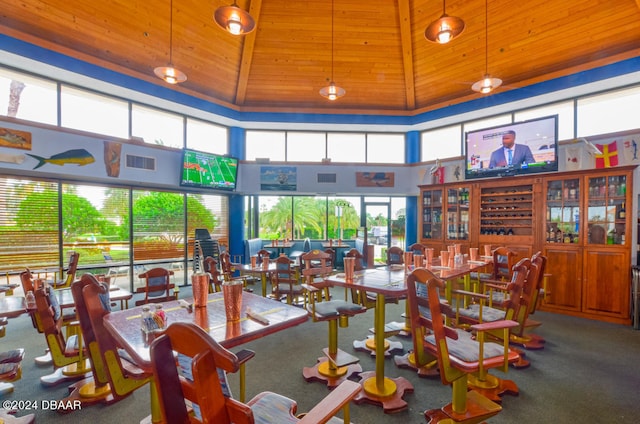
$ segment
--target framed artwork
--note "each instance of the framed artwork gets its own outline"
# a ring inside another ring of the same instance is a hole
[[[356,172],[356,187],[394,187],[395,181],[394,182],[395,172]]]
[[[297,191],[297,168],[290,166],[262,166],[260,169],[260,188],[264,191]]]
[[[32,141],[30,132],[22,131],[6,128],[0,128],[0,147],[7,147],[28,150],[32,150]]]

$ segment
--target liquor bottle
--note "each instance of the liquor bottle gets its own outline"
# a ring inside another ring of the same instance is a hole
[[[626,217],[626,212],[625,205],[624,201],[621,205],[621,206],[618,213],[618,218],[621,219],[625,219]]]

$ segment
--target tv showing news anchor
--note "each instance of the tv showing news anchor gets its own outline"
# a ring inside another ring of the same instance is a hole
[[[544,172],[557,171],[557,115],[547,117],[468,132],[466,136],[466,164],[465,175],[467,179]]]

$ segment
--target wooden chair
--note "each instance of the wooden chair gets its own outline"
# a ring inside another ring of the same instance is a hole
[[[31,424],[35,423],[35,414],[30,414],[18,417],[14,414],[18,411],[11,410],[13,411],[8,411],[0,408],[0,423],[7,424]]]
[[[426,248],[428,247],[420,243],[414,243],[407,248],[407,251],[411,252],[415,255],[421,255],[426,256]]]
[[[209,274],[209,287],[208,289],[209,293],[219,292],[222,290],[221,285],[223,281],[223,278],[218,268],[218,264],[216,260],[211,256],[207,256],[203,261],[203,271]]]
[[[490,287],[494,286],[501,283],[508,282],[512,279],[512,272],[513,268],[516,263],[516,252],[506,247],[498,247],[492,251],[492,268],[490,274],[478,274],[478,282],[480,287],[479,292],[484,293],[490,292],[489,306],[504,306],[508,299],[504,292],[499,291],[495,292],[490,291]]]
[[[323,251],[329,255],[329,258],[327,262],[327,266],[328,266],[335,270],[336,268],[336,251],[331,248],[327,248]]]
[[[250,282],[254,282],[254,280],[242,275],[238,276],[233,275],[236,273],[235,267],[231,261],[230,255],[228,251],[225,251],[220,253],[219,257],[220,261],[220,267],[221,271],[224,281],[231,281],[238,280],[243,282],[244,289],[248,291],[253,291],[247,288],[247,284]]]
[[[158,394],[163,422],[174,424],[201,423],[229,424],[270,423],[306,423],[343,422],[333,417],[340,409],[344,409],[344,422],[350,423],[348,406],[350,401],[360,390],[360,385],[351,381],[345,381],[309,412],[298,420],[295,415],[297,407],[295,401],[271,392],[262,392],[246,403],[239,402],[226,394],[225,380],[220,378],[220,373],[237,371],[239,366],[238,357],[221,346],[202,329],[191,323],[178,322],[170,325],[162,336],[153,341],[151,348],[151,358],[154,374],[158,381]],[[176,352],[178,356],[177,362],[175,356]]]
[[[75,279],[78,263],[79,257],[79,253],[75,251],[69,251],[69,260],[67,268],[64,279],[56,280],[50,283],[54,289],[58,289],[66,287],[70,287],[72,283]]]
[[[149,270],[143,273],[139,274],[139,278],[145,280],[145,286],[136,289],[136,293],[144,293],[144,299],[135,301],[135,305],[138,306],[149,303],[157,303],[177,299],[176,293],[171,291],[176,287],[171,281],[171,276],[173,275],[173,271],[158,267]]]
[[[531,257],[532,268],[524,285],[519,309],[516,320],[519,326],[511,331],[510,338],[510,342],[526,349],[544,349],[545,338],[530,332],[533,328],[540,326],[541,322],[531,319],[530,316],[535,311],[544,279],[544,275],[546,268],[547,257],[538,252]],[[525,355],[521,351],[521,356]]]
[[[0,352],[0,398],[4,397],[5,394],[13,392],[14,388],[12,382],[19,380],[22,375],[22,370],[21,363],[24,358],[25,352],[23,348],[19,348],[17,349],[13,349],[8,351]],[[0,423],[3,423],[2,418],[4,417],[0,412]],[[6,422],[14,422],[10,420]],[[0,335],[1,338],[4,335]]]
[[[386,262],[388,266],[391,265],[400,265],[404,264],[404,253],[403,249],[397,246],[392,246],[387,249],[386,254],[387,258]]]
[[[417,268],[407,278],[407,297],[411,318],[415,360],[417,366],[424,366],[436,359],[439,367],[441,380],[443,384],[452,386],[452,402],[442,408],[425,411],[426,420],[432,423],[445,422],[468,423],[479,423],[501,412],[501,406],[487,398],[475,390],[469,390],[468,380],[471,375],[483,375],[490,368],[499,368],[506,372],[509,362],[517,360],[518,355],[509,349],[507,340],[501,345],[494,343],[485,343],[485,331],[502,331],[506,340],[510,328],[517,326],[516,322],[507,320],[474,325],[472,329],[476,334],[475,338],[465,331],[446,326],[444,313],[451,313],[448,305],[440,302],[439,291],[445,289],[445,282],[425,268]],[[420,311],[429,311],[430,317]],[[428,332],[432,333],[425,337]]]
[[[70,386],[70,395],[62,401],[79,400],[88,403],[94,403],[103,402],[109,404],[125,398],[133,392],[152,381],[152,369],[142,369],[136,364],[120,355],[119,345],[113,337],[104,326],[103,317],[110,312],[110,303],[108,297],[108,285],[99,282],[91,273],[86,273],[77,281],[72,284],[71,289],[82,333],[82,337],[91,359],[91,369],[93,377],[93,385],[85,386],[80,383]],[[151,397],[155,390],[151,389]]]
[[[256,262],[258,266],[262,266],[262,264],[265,260],[269,261],[271,256],[271,252],[265,249],[262,249],[257,252],[256,257],[257,255],[257,260]]]
[[[299,278],[299,272],[293,267],[294,261],[290,260],[287,256],[280,256],[275,260],[276,270],[272,275],[272,279],[273,295],[275,299],[280,300],[285,296],[287,304],[292,304],[296,299],[305,293]]]
[[[331,273],[333,269],[326,265],[330,255],[318,250],[313,250],[301,256],[302,274],[304,281],[303,287],[307,292],[308,303],[306,306],[313,321],[317,322],[324,321],[329,323],[329,347],[323,349],[324,357],[319,358],[315,366],[303,368],[304,380],[325,382],[329,388],[337,387],[340,383],[348,378],[351,374],[362,371],[358,358],[338,349],[338,326],[348,327],[348,318],[355,315],[367,311],[363,306],[341,300],[331,300],[328,293],[330,285],[325,281],[325,277]],[[322,301],[324,291],[326,301]]]
[[[91,371],[90,364],[83,346],[78,322],[70,323],[67,327],[67,337],[63,333],[63,316],[55,293],[51,287],[46,288],[42,287],[34,291],[37,309],[35,313],[39,318],[55,370],[52,374],[40,377],[41,385],[48,386],[54,386],[61,383],[88,377]],[[76,329],[72,332],[68,331],[72,326]]]
[[[527,310],[528,306],[523,299],[524,288],[529,284],[536,284],[539,273],[539,266],[527,258],[523,258],[513,268],[511,281],[507,284],[500,282],[484,284],[492,289],[504,291],[506,300],[502,308],[485,306],[491,299],[491,295],[467,292],[459,290],[452,290],[453,296],[469,296],[479,301],[462,308],[458,297],[454,303],[461,306],[455,308],[455,321],[460,326],[468,326],[485,322],[494,322],[504,320],[512,320],[517,322],[518,326],[511,329],[509,335],[511,339],[511,332],[516,331],[522,326],[520,319],[526,319],[521,314],[521,309]],[[524,354],[521,354],[519,360],[513,364],[517,368],[523,368],[529,366],[529,361],[524,358]],[[502,332],[489,333],[496,339],[502,340]]]

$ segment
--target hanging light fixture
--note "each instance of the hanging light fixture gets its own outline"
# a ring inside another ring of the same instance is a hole
[[[236,1],[234,0],[234,3],[230,6],[219,7],[214,14],[214,20],[218,25],[233,35],[241,35],[249,33],[255,29],[255,22],[251,15],[246,11],[238,7]]]
[[[180,83],[186,81],[187,77],[186,74],[174,67],[172,63],[172,49],[173,29],[172,31],[173,23],[173,11],[172,0],[171,0],[170,5],[171,10],[170,13],[170,32],[169,55],[169,63],[167,66],[157,67],[154,70],[155,75],[170,84],[175,84]]]
[[[328,86],[324,87],[319,90],[320,95],[326,98],[331,101],[335,101],[337,99],[345,95],[346,94],[346,90],[336,85],[333,79],[334,77],[334,0],[332,0],[331,19],[331,78]]]
[[[472,86],[472,90],[479,92],[483,94],[487,94],[494,89],[499,87],[502,83],[501,79],[493,77],[488,73],[488,0],[485,0],[485,73],[484,78],[479,81],[475,82]]]
[[[443,44],[447,43],[461,34],[465,27],[465,23],[461,18],[449,16],[446,13],[446,0],[443,0],[443,13],[441,17],[428,25],[425,31],[425,38],[432,42]]]

